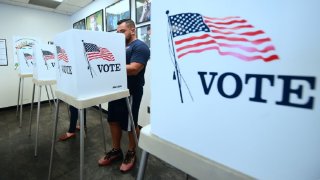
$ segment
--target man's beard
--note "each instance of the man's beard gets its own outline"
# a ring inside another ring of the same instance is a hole
[[[131,38],[127,38],[125,40],[127,46],[131,41]]]

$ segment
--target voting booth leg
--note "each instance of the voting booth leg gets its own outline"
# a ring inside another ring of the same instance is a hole
[[[147,162],[149,155],[149,153],[147,151],[143,150],[142,149],[142,153],[139,167],[138,171],[137,180],[143,180],[144,178],[145,170]]]
[[[24,78],[22,78],[21,86],[21,90],[20,91],[21,94],[20,97],[21,95],[20,100],[20,121],[19,126],[21,129],[22,125],[22,117],[23,103],[23,94],[24,82]]]
[[[31,103],[30,115],[29,126],[29,136],[31,136],[31,132],[32,118],[33,106],[34,100],[35,88],[35,84],[33,84],[32,96]]]
[[[47,85],[45,85],[45,87],[46,91],[49,104],[51,109],[52,109],[50,97],[48,92]]]
[[[57,99],[56,109],[55,113],[55,117],[53,126],[52,143],[50,156],[49,169],[48,180],[50,180],[52,175],[52,171],[53,157],[54,152],[55,142],[57,131],[58,120],[59,108],[59,99]]]
[[[53,86],[49,85],[52,97],[54,103],[56,106],[56,102],[55,97],[53,92],[52,87]]]
[[[138,144],[138,140],[136,131],[134,122],[132,113],[131,104],[128,96],[126,99],[128,111],[129,112],[129,116],[130,122],[128,123],[131,123],[131,127],[133,132],[136,145],[137,148]]]
[[[19,78],[19,82],[18,95],[17,104],[16,117],[18,117],[19,107],[20,94],[21,88],[21,77]]]
[[[80,119],[80,180],[83,180],[83,173],[84,157],[84,109],[79,109]]]
[[[38,138],[39,124],[40,110],[41,94],[41,90],[42,86],[40,84],[38,91],[38,101],[37,114],[37,118],[36,131],[35,146],[35,153],[34,155],[36,158],[37,154]]]
[[[107,152],[106,147],[105,132],[105,128],[104,130],[105,127],[103,121],[102,111],[101,104],[99,104],[100,116],[101,125],[102,129],[103,139],[104,149],[105,155]]]

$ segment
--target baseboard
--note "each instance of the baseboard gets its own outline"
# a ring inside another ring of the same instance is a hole
[[[14,110],[18,108],[17,107],[16,105],[14,106],[12,106],[0,108],[0,111]],[[23,107],[27,107],[31,106],[31,103],[26,103],[28,104],[23,104]],[[45,101],[41,101],[41,104],[45,104],[46,102],[48,105],[49,101],[47,100],[43,100]],[[108,111],[102,108],[102,112],[105,114],[108,114]],[[99,107],[97,106],[92,106],[96,109],[99,110]],[[34,102],[33,105],[36,106],[38,102]],[[52,99],[50,102],[53,103]],[[63,102],[64,101],[60,101],[59,103]]]
[[[17,109],[17,108],[16,104],[15,106],[12,106],[0,108],[0,111],[4,111],[9,110]],[[26,107],[31,106],[31,103],[26,103],[28,104],[23,104],[23,107]],[[45,100],[40,102],[42,103],[40,104],[49,103],[49,101],[47,100]],[[34,102],[33,105],[36,106],[38,102]],[[50,102],[51,102],[52,103],[53,103],[52,99]]]

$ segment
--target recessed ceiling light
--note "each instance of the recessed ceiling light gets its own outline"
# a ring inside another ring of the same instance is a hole
[[[55,0],[54,1],[52,0],[29,0],[29,4],[40,6],[41,6],[49,8],[55,9],[62,3]]]
[[[64,0],[52,0],[58,2],[62,2]]]

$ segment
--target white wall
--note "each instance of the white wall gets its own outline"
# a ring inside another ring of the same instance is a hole
[[[118,1],[119,0],[96,0],[87,6],[71,16],[71,22],[72,24],[94,13],[99,10],[103,9],[104,15],[104,27],[106,27],[105,20],[105,8],[109,6]],[[149,115],[147,111],[148,106],[150,106],[150,84],[149,77],[150,75],[148,67],[145,75],[146,83],[144,87],[144,95],[141,104],[139,116],[139,120],[138,124],[142,126],[149,124],[150,120]],[[131,0],[131,19],[135,21],[135,0]],[[105,104],[102,104],[102,108],[107,109],[108,108],[107,103],[103,103]],[[148,24],[148,21],[147,23],[143,23],[138,25],[137,27],[142,26],[146,24]]]
[[[28,36],[37,37],[41,39],[43,43],[47,43],[47,41],[52,41],[54,36],[58,33],[66,30],[73,27],[71,22],[70,24],[70,16],[62,15],[54,13],[31,9],[22,7],[7,5],[0,3],[0,20],[1,24],[0,37],[2,39],[6,39],[7,44],[8,62],[8,66],[0,66],[0,81],[1,85],[0,92],[0,108],[12,106],[15,106],[17,102],[18,86],[19,79],[18,74],[16,70],[14,70],[13,55],[13,36]],[[31,103],[32,86],[31,78],[26,78],[24,85],[24,94],[23,103]],[[44,95],[46,91],[42,90],[42,95]]]

